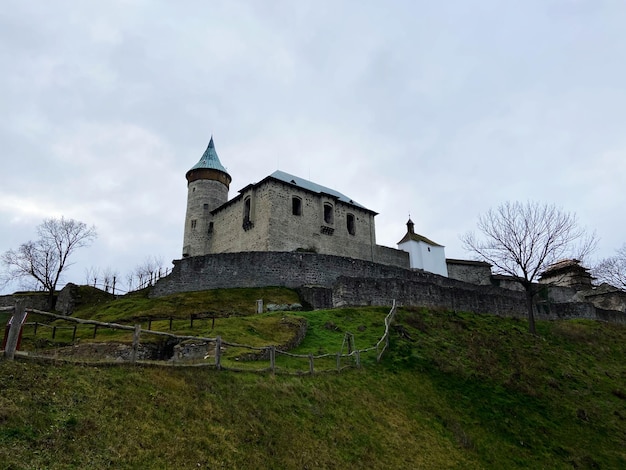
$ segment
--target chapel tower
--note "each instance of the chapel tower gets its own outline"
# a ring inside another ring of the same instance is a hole
[[[213,230],[213,218],[212,211],[227,202],[229,186],[231,182],[231,177],[221,163],[215,150],[213,137],[211,137],[208,147],[197,164],[186,173],[186,178],[188,182],[188,193],[184,232],[183,248],[182,257],[197,256],[207,254],[209,250],[210,235]]]

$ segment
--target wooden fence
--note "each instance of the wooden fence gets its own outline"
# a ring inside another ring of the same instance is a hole
[[[303,359],[308,366],[306,370],[309,374],[333,370],[340,371],[344,368],[354,366],[361,367],[361,355],[376,351],[376,358],[378,362],[389,345],[390,326],[396,313],[397,308],[394,300],[390,311],[384,319],[385,330],[381,338],[374,346],[363,349],[353,349],[353,342],[349,340],[350,333],[346,333],[341,350],[335,353],[318,355],[308,354],[294,354],[278,349],[274,345],[258,347],[224,341],[220,336],[214,338],[188,335],[177,335],[166,332],[142,329],[140,323],[133,326],[88,320],[66,316],[34,309],[25,309],[19,301],[15,307],[8,307],[0,308],[0,312],[5,311],[14,312],[7,324],[5,333],[4,356],[7,360],[13,360],[16,354],[27,314],[31,313],[40,315],[57,320],[62,320],[82,325],[92,325],[94,329],[94,338],[99,328],[106,328],[129,331],[133,333],[132,345],[128,362],[133,363],[165,364],[165,361],[141,361],[137,359],[141,335],[155,335],[170,338],[178,342],[189,340],[213,345],[214,351],[214,363],[205,362],[199,365],[210,365],[219,370],[269,372],[289,372],[276,366],[276,356],[283,356],[299,361]],[[269,367],[262,369],[256,369],[227,366],[223,364],[222,357],[224,348],[237,348],[250,350],[252,356],[269,361]],[[331,359],[334,364],[333,368],[315,368],[315,361]],[[34,322],[35,329],[43,324],[47,328],[52,328],[53,339],[57,330],[65,327],[53,326],[42,323]],[[40,358],[45,356],[20,353],[20,357]],[[76,337],[76,326],[64,328],[73,330],[72,343]],[[95,362],[87,362],[95,365],[102,364],[103,360]],[[210,359],[208,353],[203,359]],[[346,347],[348,352],[343,353]]]

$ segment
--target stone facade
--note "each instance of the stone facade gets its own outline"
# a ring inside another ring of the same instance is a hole
[[[213,219],[213,215],[211,211],[225,202],[228,197],[228,187],[222,182],[218,180],[206,179],[200,179],[189,182],[188,187],[187,209],[186,211],[183,246],[183,256],[195,256],[207,253],[210,249],[209,241],[210,229]]]
[[[448,277],[473,284],[482,285],[491,285],[491,264],[481,261],[464,260],[454,259],[446,259]]]
[[[349,257],[364,260],[385,262],[392,258],[383,254],[384,250],[377,250],[374,223],[375,213],[355,205],[347,204],[329,195],[313,193],[297,186],[268,177],[260,183],[243,189],[237,197],[215,210],[213,231],[210,235],[209,253],[220,253],[251,251],[300,251]],[[394,254],[392,262],[408,266],[405,255]]]

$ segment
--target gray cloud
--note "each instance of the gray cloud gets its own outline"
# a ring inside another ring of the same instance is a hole
[[[626,178],[624,127],[626,123],[625,5],[611,1],[536,0],[513,5],[495,1],[463,2],[317,2],[191,1],[179,2],[124,0],[98,3],[69,0],[57,2],[7,2],[0,17],[0,58],[6,66],[0,80],[3,92],[0,134],[3,152],[0,192],[0,252],[32,237],[34,228],[44,217],[66,215],[98,226],[100,238],[68,273],[68,280],[82,281],[84,266],[115,267],[124,273],[151,254],[169,260],[180,256],[186,193],[184,174],[199,159],[212,133],[221,159],[233,177],[230,194],[279,168],[337,189],[376,211],[378,242],[393,247],[403,234],[409,211],[418,231],[446,246],[448,257],[464,257],[458,235],[474,227],[477,215],[502,201],[532,199],[555,203],[578,214],[581,223],[597,231],[601,238],[599,257],[610,254],[624,242],[624,225],[619,216],[626,204],[623,182]]]

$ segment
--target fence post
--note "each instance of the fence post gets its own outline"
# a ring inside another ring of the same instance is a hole
[[[148,330],[151,330],[152,317],[151,319],[151,316],[148,320]]]
[[[263,299],[259,299],[258,301],[257,299],[257,306],[256,313],[259,314],[263,313]]]
[[[360,351],[358,350],[355,351],[356,364],[357,368],[360,368]]]
[[[55,326],[53,326],[52,339],[55,339],[56,335],[56,331],[57,327]]]
[[[217,336],[216,338],[215,351],[215,364],[217,369],[221,371],[221,336]]]
[[[171,316],[169,319],[169,331],[173,330],[172,329],[172,325],[173,319]]]
[[[336,357],[337,371],[340,372],[340,363],[341,353],[339,352],[337,352]]]
[[[34,327],[34,333],[33,333],[36,338],[38,326],[38,322],[36,321],[35,320]]]
[[[275,372],[275,346],[273,345],[271,345],[269,349],[270,361],[270,368],[273,375]]]
[[[312,375],[314,372],[314,361],[313,354],[311,353],[309,353],[309,373]]]
[[[23,322],[26,316],[23,301],[17,301],[15,306],[10,328],[7,336],[7,340],[5,348],[5,356],[7,360],[12,361],[16,351]]]
[[[97,333],[98,327],[97,323],[95,326],[94,324],[94,330],[93,337],[95,340]]]
[[[76,338],[77,326],[75,325],[73,330],[72,343],[74,343]]]
[[[140,337],[141,328],[141,324],[135,324],[133,336],[133,340],[131,353],[131,357],[130,359],[131,363],[135,363],[137,355]]]

